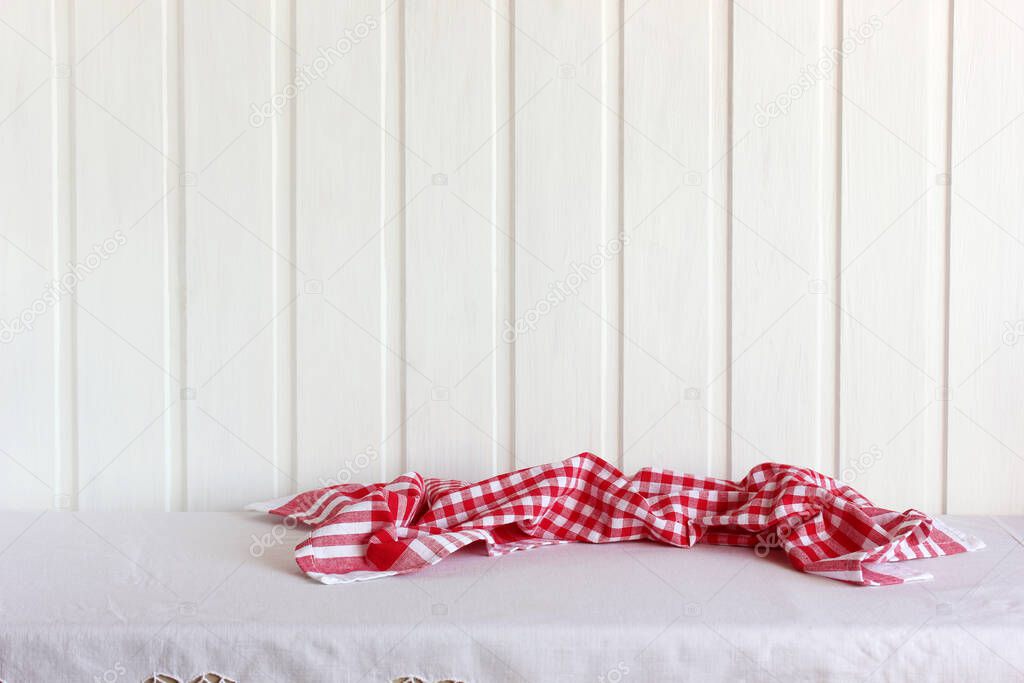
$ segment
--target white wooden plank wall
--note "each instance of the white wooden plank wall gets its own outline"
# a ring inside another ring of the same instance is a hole
[[[844,4],[843,33],[873,34],[860,45],[856,43],[843,63],[842,144],[841,290],[838,297],[842,340],[840,344],[841,466],[851,484],[875,492],[878,498],[930,510],[943,506],[945,375],[944,349],[948,174],[947,162],[949,2],[906,2],[897,6],[880,1]],[[922,39],[908,43],[906,34],[918,31]]]
[[[318,48],[336,48],[345,27],[352,31],[369,17],[377,25],[362,41],[310,83],[296,102],[296,243],[301,285],[297,306],[297,367],[297,451],[304,455],[297,463],[298,486],[309,488],[326,481],[344,481],[347,463],[360,453],[367,462],[365,480],[386,477],[401,469],[402,431],[394,429],[400,412],[400,385],[391,381],[404,356],[401,337],[390,326],[389,312],[400,310],[400,290],[393,276],[401,274],[401,239],[403,222],[400,206],[402,179],[400,129],[397,125],[401,72],[396,70],[402,18],[396,6],[383,15],[379,2],[369,1],[361,3],[303,2],[296,7],[296,40],[301,56],[295,59],[310,70]]]
[[[955,5],[953,44],[953,70],[950,233],[949,420],[948,492],[950,509],[1020,510],[1024,484],[1024,429],[1018,408],[1024,397],[1024,334],[1024,272],[1021,265],[1024,254],[1024,172],[1019,155],[1024,143],[1024,6],[1005,0],[994,0],[990,3]]]
[[[72,167],[75,204],[74,254],[79,263],[97,248],[108,255],[105,262],[79,284],[74,300],[77,407],[78,497],[80,508],[149,507],[164,501],[164,447],[169,425],[163,419],[171,400],[164,394],[165,381],[181,381],[164,360],[164,203],[173,204],[176,198],[165,189],[165,169],[178,176],[179,155],[164,148],[163,47],[158,37],[163,18],[159,4],[143,5],[131,14],[132,2],[96,2],[75,2],[73,12],[72,96],[74,104]],[[102,38],[122,20],[117,40]]]
[[[576,0],[553,3],[517,3],[511,20],[518,28],[515,38],[515,240],[515,315],[528,325],[515,339],[515,445],[518,464],[525,466],[549,461],[568,451],[592,450],[614,460],[618,454],[618,444],[602,444],[602,405],[607,399],[605,381],[606,326],[617,323],[607,318],[602,284],[607,272],[618,268],[614,260],[604,260],[592,268],[590,258],[606,240],[605,220],[619,194],[617,179],[606,178],[608,128],[619,105],[618,72],[605,70],[606,52],[618,45],[618,34],[606,39],[605,14],[612,10],[605,4]],[[602,88],[602,75],[611,78],[610,88]]]
[[[54,142],[68,131],[67,78],[59,79],[53,51],[58,31],[56,9],[25,2],[0,6],[0,30],[5,31],[0,47],[3,62],[0,104],[0,187],[4,187],[0,209],[0,303],[4,324],[0,368],[5,389],[0,394],[0,428],[4,435],[0,447],[0,474],[6,508],[41,508],[72,504],[66,493],[73,488],[73,479],[66,466],[75,461],[66,429],[70,417],[56,410],[66,400],[64,379],[68,374],[61,355],[64,318],[57,309],[33,322],[19,336],[10,331],[10,318],[16,318],[40,296],[61,258],[59,250],[71,232],[67,219],[67,176],[58,176],[69,162]]]
[[[835,293],[836,187],[835,149],[837,136],[834,82],[836,70],[825,70],[804,89],[798,79],[836,44],[836,4],[811,0],[787,3],[764,0],[733,5],[733,94],[731,227],[732,233],[732,471],[734,476],[767,459],[788,461],[826,471],[834,470],[834,434],[836,418],[832,390],[835,372],[834,307],[823,300]]]
[[[632,470],[650,464],[724,474],[728,469],[728,300],[729,108],[728,104],[730,12],[726,3],[681,3],[670,0],[627,2],[624,35],[624,209],[624,229],[631,239],[625,250],[623,344],[624,375],[623,436],[625,465]],[[662,69],[649,68],[656,59],[672,66]]]
[[[379,480],[409,469],[469,480],[591,449],[631,471],[648,463],[732,478],[765,459],[804,464],[841,477],[884,505],[963,513],[1024,512],[1024,423],[1018,418],[1024,375],[1024,170],[1024,10],[1009,0],[740,0],[349,0],[52,0],[12,0],[0,11],[0,507],[31,509],[232,509],[244,502],[334,482]]]

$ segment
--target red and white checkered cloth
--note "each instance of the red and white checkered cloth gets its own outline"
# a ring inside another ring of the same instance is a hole
[[[915,510],[899,513],[877,507],[850,487],[810,469],[774,463],[759,464],[740,482],[675,473],[659,468],[644,468],[630,478],[594,454],[584,453],[561,462],[532,467],[471,484],[453,480],[425,479],[417,473],[407,473],[386,484],[342,484],[305,492],[292,497],[250,505],[247,509],[269,512],[313,527],[309,537],[296,547],[296,562],[306,574],[324,583],[350,582],[417,571],[472,543],[482,540],[492,556],[554,543],[571,542],[601,543],[647,539],[685,548],[701,543],[750,547],[762,556],[775,546],[784,549],[795,569],[861,585],[887,585],[932,578],[930,574],[892,565],[897,561],[954,554],[985,547],[980,540],[966,536]]]

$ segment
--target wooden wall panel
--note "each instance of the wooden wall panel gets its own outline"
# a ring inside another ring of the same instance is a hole
[[[176,177],[183,171],[177,149],[166,149],[163,88],[164,54],[162,42],[151,37],[162,34],[164,16],[158,3],[137,8],[133,2],[80,2],[75,4],[75,129],[76,267],[81,274],[76,296],[78,430],[80,507],[94,509],[165,509],[168,483],[164,449],[169,424],[163,418],[177,402],[183,378],[165,361],[164,292],[164,204],[177,201],[177,190],[165,188],[165,175]]]
[[[55,79],[54,30],[58,18],[51,15],[50,8],[26,1],[0,5],[0,90],[0,372],[6,388],[0,395],[0,488],[6,508],[31,509],[73,505],[74,472],[61,472],[70,462],[65,451],[69,444],[61,435],[64,406],[59,388],[64,352],[71,338],[63,333],[60,312],[68,303],[32,308],[59,270],[69,234],[64,199],[68,175],[66,108],[55,109],[69,87],[69,78]]]
[[[275,243],[273,202],[274,125],[251,126],[251,108],[272,100],[276,90],[274,59],[283,50],[292,51],[291,42],[268,29],[273,20],[270,0],[252,0],[242,3],[187,3],[184,18],[185,96],[185,170],[183,176],[187,216],[188,378],[183,397],[188,406],[188,508],[195,510],[241,506],[250,498],[282,493],[294,487],[287,463],[279,456],[274,435],[276,412],[274,357],[274,322],[292,314],[293,300],[283,301],[273,278],[288,275],[293,259]]]
[[[1024,174],[1020,153],[1024,140],[1024,91],[1020,86],[1024,72],[1024,13],[1018,3],[996,1],[985,3],[956,3],[954,22],[950,311],[949,346],[949,511],[960,513],[1021,513],[1024,509],[1024,425],[1020,418],[1024,371],[1024,230],[1021,223]]]
[[[830,474],[835,468],[835,312],[827,297],[835,295],[837,220],[837,118],[836,69],[808,79],[807,66],[817,63],[837,41],[837,3],[813,0],[783,3],[769,1],[734,4],[733,39],[732,314],[731,366],[732,382],[732,474],[740,476],[760,461],[773,460],[811,466]]]
[[[843,177],[841,329],[841,477],[879,504],[937,510],[943,506],[943,424],[945,372],[945,329],[947,160],[949,3],[908,1],[890,10],[891,2],[844,4],[843,109]],[[911,31],[922,31],[922,39],[908,46],[905,36]],[[884,69],[888,77],[880,82],[877,74]]]
[[[615,190],[603,177],[603,125],[613,125],[619,104],[612,88],[612,101],[595,101],[594,94],[608,93],[601,86],[604,62],[600,51],[610,49],[601,13],[592,2],[544,2],[516,4],[515,96],[516,216],[516,316],[522,331],[515,337],[516,406],[516,463],[522,466],[549,461],[587,450],[602,453],[602,415],[604,334],[615,333],[616,320],[608,320],[602,296],[602,270],[617,267],[617,257],[605,258],[601,250],[608,240],[604,214]],[[618,454],[605,452],[603,456],[615,460]]]
[[[728,372],[726,367],[727,329],[728,157],[729,11],[721,2],[627,2],[624,13],[631,18],[624,28],[624,225],[630,242],[625,248],[624,281],[624,460],[627,471],[651,464],[723,475],[727,473]],[[664,69],[650,69],[654,60],[671,66]]]
[[[508,252],[512,242],[509,212],[509,67],[511,26],[483,3],[452,5],[408,2],[405,19],[406,43],[406,224],[406,397],[408,468],[433,467],[439,476],[482,478],[508,469],[512,461],[508,404],[497,400],[498,392],[508,392],[510,373],[508,343],[501,339],[502,321],[508,317],[511,285],[507,261],[498,257]]]
[[[298,61],[312,69],[321,49],[337,49],[347,32],[366,32],[357,44],[341,43],[347,51],[317,65],[297,102],[296,208],[298,265],[302,270],[298,310],[297,345],[298,486],[307,488],[333,481],[376,481],[402,469],[401,386],[394,371],[404,366],[401,327],[393,324],[401,312],[401,279],[401,247],[404,237],[402,142],[400,81],[402,6],[397,2],[384,15],[381,2],[342,4],[328,1],[299,4],[297,16]]]

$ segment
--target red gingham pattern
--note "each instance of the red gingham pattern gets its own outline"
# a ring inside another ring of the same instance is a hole
[[[680,474],[658,468],[644,468],[630,478],[594,454],[584,453],[567,460],[507,473],[473,484],[453,480],[425,479],[417,473],[407,473],[386,484],[344,484],[308,491],[289,498],[250,506],[312,526],[310,536],[296,547],[296,562],[306,574],[325,583],[347,582],[411,572],[436,563],[468,544],[483,540],[491,556],[553,543],[572,542],[602,543],[645,539],[685,548],[702,543],[751,547],[761,556],[777,546],[786,552],[795,569],[861,585],[890,585],[931,576],[891,564],[897,561],[953,554],[984,547],[980,541],[957,532],[913,509],[900,513],[879,508],[850,487],[810,469],[774,463],[758,464],[739,482]]]

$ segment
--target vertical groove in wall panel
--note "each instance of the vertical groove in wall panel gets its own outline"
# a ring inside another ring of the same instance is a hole
[[[1020,408],[1024,398],[1024,285],[1024,233],[1020,222],[1024,211],[1024,169],[1019,152],[1024,146],[1024,62],[1024,46],[1020,27],[1024,25],[1024,4],[1010,0],[990,0],[986,2],[954,2],[953,72],[950,233],[948,463],[948,507],[950,514],[1024,513],[1024,426]]]
[[[818,327],[816,368],[818,388],[817,411],[818,459],[817,464],[820,471],[836,476],[840,470],[839,441],[839,341],[840,335],[838,311],[834,302],[841,301],[840,265],[842,130],[842,76],[843,62],[841,52],[835,59],[834,75],[818,89],[820,151],[818,156],[819,172],[820,228],[818,234],[817,279],[825,294],[816,298]],[[843,30],[843,0],[830,0],[820,4],[820,44],[828,49],[841,45]]]
[[[925,294],[927,298],[927,328],[930,340],[925,349],[925,367],[934,373],[936,388],[935,410],[926,413],[925,450],[935,462],[929,473],[933,479],[929,483],[934,490],[930,512],[945,512],[948,505],[946,489],[948,407],[953,396],[949,386],[948,352],[949,206],[951,183],[946,179],[950,178],[951,89],[950,84],[951,62],[952,0],[929,3],[924,23],[927,28],[927,67],[925,81],[928,114],[924,153],[932,162],[923,167],[924,182],[934,187],[923,199],[929,233]]]
[[[712,476],[731,477],[730,439],[731,341],[731,279],[732,189],[732,62],[733,56],[732,3],[710,2],[707,18],[708,50],[707,101],[706,124],[708,129],[707,146],[708,171],[706,177],[708,199],[705,204],[708,243],[707,258],[708,285],[707,290],[708,327],[705,398],[706,416],[706,473]]]
[[[951,245],[952,170],[953,134],[953,82],[954,66],[953,62],[955,21],[954,0],[949,0],[946,12],[946,34],[942,46],[945,51],[945,69],[944,78],[945,96],[944,165],[949,183],[944,189],[942,210],[944,224],[941,274],[942,300],[942,381],[948,399],[951,391],[950,383]],[[940,445],[942,462],[941,467],[941,492],[942,512],[949,514],[949,400],[942,404]]]
[[[515,36],[514,23],[514,0],[506,0],[490,11],[492,56],[491,69],[492,107],[490,123],[491,129],[502,132],[491,137],[492,174],[491,203],[492,273],[492,306],[493,324],[492,343],[495,349],[491,362],[492,418],[491,470],[495,474],[513,469],[515,464],[514,421],[515,392],[514,339],[506,339],[505,322],[515,320],[515,240],[516,228],[514,210],[515,147],[513,117],[515,109],[514,94]]]
[[[186,413],[182,400],[183,379],[186,375],[186,312],[185,224],[184,193],[179,186],[179,169],[185,165],[184,151],[183,52],[183,0],[164,0],[162,4],[162,96],[163,132],[162,147],[166,156],[163,163],[163,328],[163,363],[167,371],[163,377],[164,401],[170,408],[165,411],[163,419],[164,443],[164,508],[169,511],[187,510],[187,456]]]
[[[343,3],[332,0],[306,0],[294,4],[298,76],[304,86],[295,99],[294,121],[295,215],[295,262],[301,283],[296,312],[296,418],[297,486],[304,489],[349,481],[373,482],[402,467],[400,420],[395,419],[401,396],[400,374],[389,383],[385,363],[401,363],[400,336],[388,338],[389,331],[401,331],[401,318],[389,319],[400,302],[400,235],[401,169],[395,155],[402,131],[396,127],[398,104],[388,89],[400,64],[393,22],[400,16],[394,3],[371,0]],[[326,69],[314,73],[313,68],[322,54],[335,56]],[[351,48],[339,57],[339,46]]]
[[[75,150],[75,84],[74,3],[70,0],[54,0],[51,4],[51,49],[56,77],[51,82],[53,123],[51,148],[53,201],[52,210],[52,252],[51,275],[56,279],[77,257],[76,231]],[[78,508],[77,328],[76,296],[73,291],[56,305],[53,344],[55,374],[54,393],[54,428],[55,446],[54,479],[54,506],[73,510]]]
[[[623,0],[604,0],[601,6],[602,27],[600,32],[606,37],[600,49],[600,99],[609,106],[601,109],[601,224],[603,245],[620,245],[609,249],[609,259],[601,271],[601,309],[605,324],[601,329],[601,425],[600,456],[623,467],[622,423],[623,391],[623,258],[621,242],[623,229],[623,63],[624,57]]]
[[[930,512],[948,512],[947,474],[948,470],[948,414],[952,391],[950,386],[948,342],[949,336],[949,293],[951,169],[952,97],[951,71],[952,63],[953,0],[927,3],[927,75],[926,80],[928,116],[926,130],[925,154],[931,161],[924,170],[924,182],[935,188],[925,196],[928,237],[926,283],[925,288],[928,304],[927,332],[929,340],[925,348],[925,368],[935,375],[937,405],[934,410],[926,412],[925,457],[933,464],[920,470],[927,479]]]
[[[297,296],[295,256],[295,98],[291,98],[284,109],[271,120],[271,212],[272,216],[271,246],[281,257],[272,261],[271,280],[273,310],[285,312],[275,317],[272,324],[272,381],[273,421],[272,440],[275,496],[297,487],[295,370],[296,364],[296,307],[287,305]],[[296,45],[295,0],[272,0],[271,19],[273,33],[284,41],[272,41],[272,92],[280,92],[295,79],[296,71],[295,51],[289,46]]]
[[[383,129],[380,136],[381,168],[380,187],[380,224],[388,227],[382,231],[379,247],[381,287],[380,337],[386,345],[381,351],[381,402],[382,423],[380,464],[382,480],[388,480],[407,468],[406,415],[406,269],[406,187],[405,116],[406,74],[405,27],[406,5],[405,0],[381,0],[382,35],[381,52],[380,115]]]
[[[844,3],[843,82],[842,292],[837,306],[841,317],[841,478],[882,506],[942,511],[942,418],[946,396],[944,380],[946,134],[947,5],[916,0],[895,5],[881,0]],[[910,31],[918,31],[919,40],[906,40]]]
[[[842,470],[841,436],[842,396],[841,382],[842,374],[842,318],[835,306],[835,301],[842,301],[843,291],[842,270],[843,200],[843,142],[844,112],[842,95],[843,89],[843,63],[840,56],[834,81],[835,123],[834,194],[834,226],[832,261],[828,279],[833,285],[832,298],[829,302],[832,327],[831,345],[834,364],[830,378],[832,383],[829,399],[832,421],[831,463],[833,476],[838,478]],[[844,0],[839,0],[835,18],[834,45],[841,45],[843,34]]]

